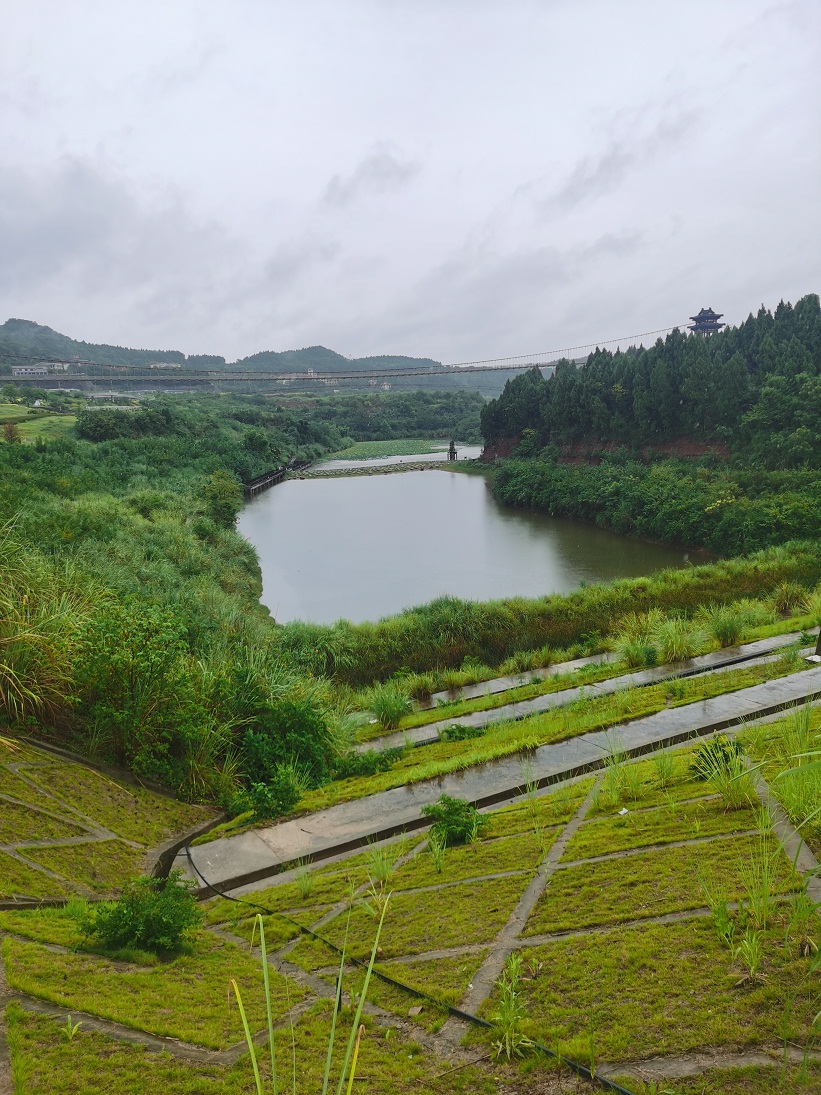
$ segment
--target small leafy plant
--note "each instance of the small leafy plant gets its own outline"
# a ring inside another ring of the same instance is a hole
[[[432,833],[440,837],[446,847],[462,844],[475,838],[488,823],[488,819],[479,813],[470,802],[442,794],[438,802],[422,807],[422,813],[433,820]]]
[[[72,1016],[69,1014],[63,1027],[60,1028],[61,1037],[66,1041],[71,1042],[79,1030],[82,1024],[82,1021],[72,1022]]]

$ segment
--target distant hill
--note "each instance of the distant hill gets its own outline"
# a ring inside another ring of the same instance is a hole
[[[0,362],[34,358],[43,359],[53,358],[70,359],[74,357],[87,361],[104,364],[143,366],[153,362],[161,361],[186,364],[186,355],[177,351],[167,351],[136,349],[77,341],[50,328],[29,320],[13,318],[0,325]]]
[[[94,364],[144,368],[153,363],[166,363],[199,370],[208,369],[246,370],[263,372],[305,374],[310,370],[319,373],[341,373],[356,370],[383,370],[387,372],[409,368],[423,369],[441,367],[441,363],[432,359],[395,355],[382,355],[358,358],[348,358],[321,345],[285,351],[262,351],[228,364],[221,355],[200,354],[187,356],[180,351],[130,348],[75,340],[48,327],[26,319],[12,318],[0,325],[0,374],[10,375],[12,365],[52,359],[75,360]],[[445,373],[432,376],[390,377],[389,387],[397,389],[456,390],[477,390],[488,396],[498,396],[507,380],[516,376],[516,372],[467,373],[454,369]],[[363,378],[342,382],[345,387],[360,387],[377,382]]]
[[[77,341],[48,327],[29,320],[13,318],[0,325],[0,361],[39,358],[79,359],[99,364],[142,366],[155,362],[168,362],[196,368],[221,368],[226,366],[225,358],[219,355],[187,355],[178,351],[139,349]],[[353,369],[388,369],[414,367],[432,367],[441,364],[433,360],[392,355],[350,359],[320,345],[281,352],[263,351],[236,361],[229,368],[279,372],[306,372],[309,368],[319,372],[341,372]]]
[[[385,355],[350,359],[322,346],[314,346],[301,349],[281,352],[264,351],[239,360],[234,363],[236,367],[253,370],[280,372],[305,372],[309,367],[318,372],[343,372],[355,369],[364,370],[436,367],[442,363],[431,359],[392,355]]]

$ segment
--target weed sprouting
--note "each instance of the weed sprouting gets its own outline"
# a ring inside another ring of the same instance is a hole
[[[522,1057],[535,1044],[522,1032],[522,1025],[528,1016],[520,992],[522,957],[520,952],[514,952],[509,957],[502,973],[496,983],[499,994],[497,1012],[491,1017],[497,1037],[492,1043],[493,1051],[496,1057],[504,1056],[508,1061],[514,1057]]]
[[[747,972],[742,980],[753,983],[763,980],[760,970],[763,960],[763,946],[761,932],[748,925],[740,942],[734,951],[734,958],[745,966]]]
[[[800,890],[792,896],[789,908],[789,919],[786,926],[784,943],[787,948],[791,939],[797,942],[798,956],[809,957],[818,953],[818,943],[815,937],[818,933],[818,914],[821,907],[812,901],[804,884]]]
[[[67,1017],[66,1022],[60,1029],[61,1038],[68,1042],[72,1041],[82,1025],[82,1021],[72,1022],[72,1017],[70,1013]]]
[[[745,905],[752,923],[758,928],[765,931],[773,909],[773,895],[776,878],[776,870],[775,859],[771,845],[766,834],[762,834],[758,851],[747,859],[742,860],[739,865],[739,873],[745,892]]]
[[[736,924],[730,912],[726,891],[713,888],[712,881],[701,877],[700,884],[712,913],[714,926],[719,940],[732,949]]]
[[[393,872],[396,863],[403,853],[405,847],[400,843],[392,844],[373,844],[369,846],[365,859],[368,875],[372,881],[383,886],[387,883]]]
[[[675,762],[671,753],[663,751],[655,754],[652,759],[655,771],[656,784],[662,790],[666,790],[673,783],[675,768]]]
[[[442,873],[444,868],[446,844],[443,836],[433,829],[430,836],[428,848],[434,868],[437,873]]]
[[[310,860],[299,860],[297,864],[294,880],[300,896],[303,900],[308,900],[313,892],[315,881],[315,877],[310,870]]]

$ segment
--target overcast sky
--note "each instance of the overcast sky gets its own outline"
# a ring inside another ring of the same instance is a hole
[[[821,289],[821,2],[736,0],[102,0],[3,0],[0,57],[0,318],[27,317],[84,340],[236,357],[321,343],[349,356],[400,352],[454,362],[558,348],[672,326],[706,305],[739,322],[752,310]]]

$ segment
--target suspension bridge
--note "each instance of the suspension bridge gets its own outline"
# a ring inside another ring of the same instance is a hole
[[[375,380],[405,377],[460,376],[467,374],[522,371],[533,368],[549,368],[566,358],[580,365],[594,349],[637,345],[642,339],[664,335],[686,324],[678,324],[669,327],[540,352],[488,359],[431,365],[385,366],[372,369],[357,368],[330,370],[275,371],[227,366],[212,369],[190,368],[183,364],[159,363],[152,367],[104,364],[96,362],[52,358],[48,360],[15,358],[10,379],[13,383],[53,387],[67,387],[77,383],[126,382],[130,385],[141,382],[167,384],[174,381],[182,385],[240,383],[258,384],[303,382],[332,383],[349,380]],[[51,372],[49,366],[68,366],[71,371]]]

